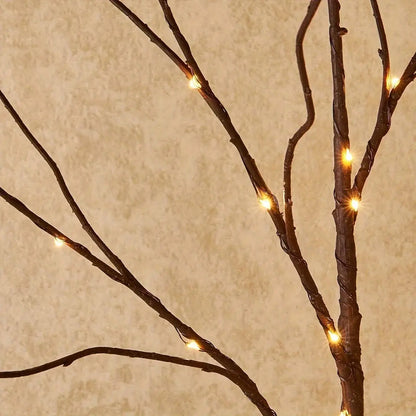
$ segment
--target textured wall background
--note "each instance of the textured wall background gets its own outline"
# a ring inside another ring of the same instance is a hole
[[[0,0],[0,85],[34,133],[59,164],[72,192],[98,232],[155,294],[180,317],[244,367],[280,416],[330,416],[338,414],[340,402],[339,385],[334,365],[322,333],[291,264],[280,249],[267,214],[259,208],[239,157],[220,125],[196,92],[189,90],[181,72],[107,1]],[[89,346],[107,345],[148,350],[200,359],[203,354],[185,349],[173,329],[125,289],[111,281],[68,249],[57,249],[51,239],[4,202],[0,202],[0,333],[0,369],[27,368]],[[363,316],[362,339],[367,415],[414,416],[415,338],[414,314],[415,268],[415,121],[416,85],[411,85],[401,100],[365,190],[356,230],[359,267],[359,300]],[[305,116],[294,56],[294,39],[308,1],[171,0],[171,6],[215,92],[223,102],[272,189],[281,197],[284,146]],[[127,415],[186,415],[247,416],[257,412],[237,388],[219,377],[172,365],[113,357],[92,357],[37,376],[13,380],[0,380],[1,415]],[[331,87],[326,6],[323,2],[306,41],[306,55],[317,112],[316,125],[299,146],[294,163],[294,212],[301,246],[333,316],[338,312],[334,246],[332,160]],[[349,33],[344,39],[352,151],[359,161],[376,118],[381,74],[377,34],[369,2],[344,2],[342,16]],[[2,107],[0,111],[0,184],[61,230],[92,248],[60,193],[53,176]],[[416,16],[416,3],[412,0],[380,0],[390,45],[393,73],[401,73],[415,49],[413,26]],[[177,51],[155,0],[125,1]]]

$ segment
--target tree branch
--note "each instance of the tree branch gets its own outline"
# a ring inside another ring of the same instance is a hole
[[[328,0],[329,21],[330,25],[329,30],[333,86],[333,125],[334,169],[335,187],[334,191],[335,207],[333,212],[336,228],[336,247],[335,252],[338,274],[337,279],[340,290],[340,313],[338,324],[342,343],[346,356],[346,361],[340,360],[336,353],[334,356],[341,382],[343,397],[341,409],[354,416],[363,416],[363,374],[360,363],[361,353],[359,338],[359,333],[361,317],[356,298],[356,283],[357,267],[354,234],[355,215],[350,206],[351,194],[351,164],[342,161],[346,150],[350,148],[347,110],[345,98],[345,80],[343,60],[342,37],[348,31],[340,26],[340,4],[338,0]]]
[[[113,280],[117,281],[130,289],[138,296],[149,306],[158,313],[161,318],[167,321],[185,337],[188,339],[196,341],[202,351],[206,353],[216,361],[227,369],[235,374],[233,380],[264,416],[275,416],[274,410],[270,408],[266,400],[259,392],[256,385],[244,371],[230,358],[224,354],[209,341],[203,338],[190,327],[186,325],[166,308],[158,298],[148,291],[144,287],[133,275],[127,276],[118,272],[96,257],[83,245],[74,241],[26,207],[21,201],[8,193],[4,189],[0,187],[0,195],[3,199],[28,218],[37,226],[50,235],[63,241],[66,245],[91,262],[93,266],[98,268]]]
[[[229,135],[231,143],[235,146],[240,156],[255,190],[257,195],[267,196],[271,202],[271,207],[268,211],[275,225],[283,247],[287,246],[284,221],[280,212],[277,199],[265,182],[254,160],[251,156],[241,137],[235,128],[228,113],[223,105],[213,92],[193,56],[189,45],[185,38],[180,31],[178,26],[168,5],[167,1],[159,1],[166,19],[181,49],[184,53],[187,60],[187,65],[190,72],[186,74],[189,79],[196,75],[201,85],[198,91],[222,124]],[[143,27],[143,22],[129,9],[120,0],[108,0],[134,22],[145,34],[153,39],[156,35],[150,29],[145,31]],[[155,42],[164,53],[167,53],[166,48],[161,46]]]
[[[285,222],[279,209],[279,205],[277,199],[265,182],[253,159],[249,153],[241,137],[235,128],[226,110],[220,101],[215,95],[193,56],[190,46],[181,32],[178,25],[168,4],[167,0],[159,0],[167,22],[187,60],[192,72],[196,74],[202,86],[198,91],[223,125],[230,137],[230,141],[237,149],[258,197],[266,197],[270,202],[270,208],[268,212],[276,228],[276,233],[280,240],[282,249],[288,254],[301,279],[302,284],[308,294],[309,301],[315,310],[319,321],[325,332],[331,331],[335,331],[335,325],[311,275],[307,264],[304,259],[290,252],[288,245]],[[113,4],[122,2],[118,1],[110,0]],[[130,9],[128,15],[134,14]],[[119,10],[124,12],[124,8]]]
[[[0,99],[21,130],[29,141],[42,157],[48,165],[55,176],[61,191],[69,205],[79,221],[82,227],[98,247],[111,262],[119,271],[127,276],[133,277],[131,274],[123,263],[111,250],[97,234],[88,221],[73,197],[67,186],[62,174],[56,163],[31,132],[2,91],[0,89]]]
[[[192,79],[192,74],[188,66],[169,46],[150,29],[148,25],[144,23],[141,19],[128,8],[125,4],[118,0],[108,0],[132,21],[150,40],[152,42],[156,45],[172,60],[187,77],[188,79]]]
[[[389,110],[388,105],[390,81],[390,62],[388,45],[385,31],[377,0],[370,0],[375,20],[380,41],[380,48],[378,52],[382,62],[382,79],[381,94],[376,124],[372,136],[367,145],[361,166],[354,179],[353,191],[360,199],[362,193],[363,187],[373,165],[375,156],[382,139],[387,133],[390,127],[391,112]]]
[[[411,58],[409,63],[401,77],[398,85],[392,88],[390,78],[390,66],[388,46],[387,40],[382,19],[378,5],[377,0],[370,0],[376,22],[381,48],[379,52],[382,61],[383,71],[382,88],[380,101],[376,123],[371,137],[368,143],[359,169],[354,179],[353,192],[361,197],[362,192],[366,181],[370,173],[375,160],[375,157],[383,138],[388,132],[391,126],[391,119],[398,102],[406,88],[416,77],[416,54]]]
[[[233,381],[234,373],[219,366],[199,361],[184,359],[179,357],[151,352],[104,346],[98,346],[84,349],[38,366],[33,367],[21,370],[5,371],[0,371],[0,378],[15,378],[28,376],[40,373],[61,366],[66,367],[70,365],[75,361],[87,356],[98,354],[105,354],[123,356],[134,358],[140,358],[157,361],[166,362],[189,367],[198,368],[205,372],[210,372],[219,374]]]
[[[320,4],[320,0],[311,0],[306,15],[301,24],[296,37],[296,53],[298,69],[306,106],[307,114],[307,118],[305,122],[295,133],[293,137],[289,139],[284,162],[284,191],[285,213],[285,228],[287,237],[288,247],[287,253],[291,258],[296,268],[301,279],[302,284],[306,291],[309,299],[317,314],[318,319],[325,331],[335,331],[334,324],[315,282],[302,255],[295,232],[292,208],[291,174],[295,148],[298,142],[310,128],[314,121],[315,113],[311,90],[309,84],[306,68],[303,50],[303,41],[307,30]]]

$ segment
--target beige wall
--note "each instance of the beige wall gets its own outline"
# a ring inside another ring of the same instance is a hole
[[[339,384],[326,341],[292,267],[280,249],[267,214],[258,207],[251,186],[237,154],[220,125],[196,92],[189,90],[181,72],[107,1],[0,0],[0,85],[35,134],[59,164],[71,190],[98,232],[157,296],[180,317],[244,367],[280,416],[335,416],[340,406]],[[5,203],[0,202],[0,353],[2,370],[30,367],[85,347],[107,345],[155,351],[203,360],[203,354],[186,350],[173,329],[121,286],[117,285],[67,249],[57,249],[51,239]],[[414,306],[415,278],[415,119],[416,85],[410,85],[400,103],[365,190],[356,230],[359,267],[359,300],[363,316],[362,340],[367,416],[414,416],[415,343]],[[308,1],[171,0],[172,7],[212,87],[227,109],[273,191],[281,198],[283,157],[287,140],[305,117],[294,57],[294,38]],[[114,357],[94,357],[40,375],[16,380],[0,380],[1,415],[123,416],[186,415],[244,416],[259,414],[238,388],[217,376],[171,365]],[[317,123],[298,148],[294,165],[294,211],[301,246],[334,318],[338,312],[332,212],[331,88],[326,7],[323,3],[306,42],[306,54],[317,110]],[[344,39],[352,151],[359,161],[376,118],[381,72],[376,31],[368,1],[343,1],[343,22],[350,32]],[[28,206],[68,234],[92,248],[63,199],[49,169],[27,142],[2,106],[0,110],[0,185],[23,200]],[[416,1],[379,0],[391,46],[392,72],[401,72],[415,50],[414,33]],[[126,1],[173,47],[174,43],[155,0]]]

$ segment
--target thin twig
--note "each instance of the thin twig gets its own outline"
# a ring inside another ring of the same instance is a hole
[[[128,277],[128,276],[132,277],[131,274],[123,263],[112,251],[97,234],[88,221],[73,197],[67,186],[62,174],[56,163],[41,144],[34,136],[19,115],[2,91],[0,89],[0,99],[19,127],[29,141],[42,157],[48,165],[55,176],[62,193],[83,228],[94,242],[117,269]]]
[[[391,90],[387,100],[384,104],[383,108],[380,107],[375,127],[368,143],[359,169],[354,180],[353,192],[361,196],[366,181],[370,173],[375,160],[376,154],[383,138],[388,132],[391,126],[391,119],[399,100],[407,87],[416,77],[416,52],[410,60],[401,77],[398,85]]]
[[[192,74],[188,66],[168,45],[151,30],[147,24],[146,24],[122,2],[118,0],[108,0],[116,7],[132,21],[150,40],[152,42],[156,45],[172,60],[187,77],[188,79],[192,79]]]
[[[151,360],[171,363],[189,367],[198,368],[205,372],[210,372],[219,374],[233,381],[233,373],[219,366],[195,360],[190,360],[158,353],[104,346],[97,346],[84,349],[38,366],[20,370],[0,371],[0,378],[15,378],[28,376],[40,373],[61,366],[66,367],[70,365],[75,361],[87,356],[98,354],[106,354]]]
[[[198,66],[193,56],[189,45],[185,38],[180,31],[171,11],[168,7],[167,2],[164,1],[160,3],[165,14],[165,17],[177,40],[180,47],[184,52],[187,60],[186,64],[191,72],[186,74],[188,79],[196,74],[202,86],[197,90],[222,124],[229,135],[231,143],[236,147],[255,190],[257,195],[265,195],[269,197],[272,205],[268,211],[274,223],[283,247],[287,246],[284,220],[280,212],[277,199],[265,182],[254,160],[251,156],[241,137],[235,128],[228,113],[220,100],[216,97],[204,76]],[[156,37],[158,39],[154,32],[149,29],[132,11],[119,0],[108,0],[135,23],[137,27],[141,30],[152,40]],[[160,49],[169,56],[169,52],[164,45],[154,42]]]
[[[312,92],[310,88],[306,68],[303,50],[303,41],[307,30],[320,4],[320,0],[311,0],[304,18],[297,33],[296,42],[296,49],[297,63],[307,111],[307,118],[305,122],[295,133],[289,140],[286,152],[284,164],[284,185],[285,219],[286,232],[288,245],[288,253],[296,264],[298,272],[309,299],[317,314],[319,320],[325,331],[334,331],[334,325],[326,306],[310,273],[306,262],[303,258],[297,239],[294,225],[292,207],[293,203],[291,189],[291,172],[294,153],[296,146],[299,141],[310,128],[314,121],[315,111],[312,96]]]
[[[391,114],[388,107],[390,75],[390,61],[388,44],[383,22],[380,12],[377,0],[370,0],[377,28],[380,44],[380,48],[378,52],[382,62],[382,77],[381,94],[376,123],[372,136],[368,143],[361,166],[354,179],[353,191],[360,199],[362,193],[363,187],[373,165],[375,156],[382,139],[389,131]]]
[[[0,187],[0,195],[3,199],[28,218],[37,226],[50,235],[63,241],[66,245],[91,262],[93,266],[98,268],[112,279],[124,285],[130,289],[138,296],[149,306],[158,313],[161,318],[166,320],[186,338],[196,341],[202,351],[206,353],[219,363],[234,374],[233,380],[264,416],[275,416],[274,410],[270,408],[266,400],[259,392],[256,385],[244,371],[230,358],[224,354],[209,341],[203,338],[190,327],[186,325],[174,315],[163,305],[161,301],[141,285],[137,279],[125,276],[106,264],[95,256],[83,245],[71,239],[59,230],[37,215],[18,199]]]

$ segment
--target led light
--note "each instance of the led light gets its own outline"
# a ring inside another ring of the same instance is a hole
[[[391,78],[390,86],[391,84],[391,89],[395,88],[400,82],[400,78],[396,77],[395,77]]]
[[[344,165],[349,165],[352,161],[353,158],[349,148],[348,148],[343,151],[343,153],[342,157]]]
[[[193,75],[191,79],[189,81],[189,87],[193,89],[200,89],[201,87],[201,85],[196,75]]]
[[[55,237],[54,239],[55,245],[58,247],[62,247],[60,246],[64,245],[64,241],[60,239],[57,237]]]
[[[337,332],[329,331],[328,330],[328,335],[331,343],[336,344],[340,343],[341,337]],[[343,414],[339,415],[342,416],[342,415]]]
[[[359,199],[357,198],[352,198],[350,202],[350,205],[352,209],[356,212],[358,211],[359,205]]]
[[[400,82],[400,78],[396,77],[392,77],[389,75],[387,79],[387,88],[390,90],[395,88]]]
[[[260,205],[265,208],[265,209],[270,210],[272,205],[272,201],[268,194],[261,192],[258,200]]]
[[[193,340],[186,342],[186,346],[191,349],[197,350],[199,351],[201,349],[197,342]]]

